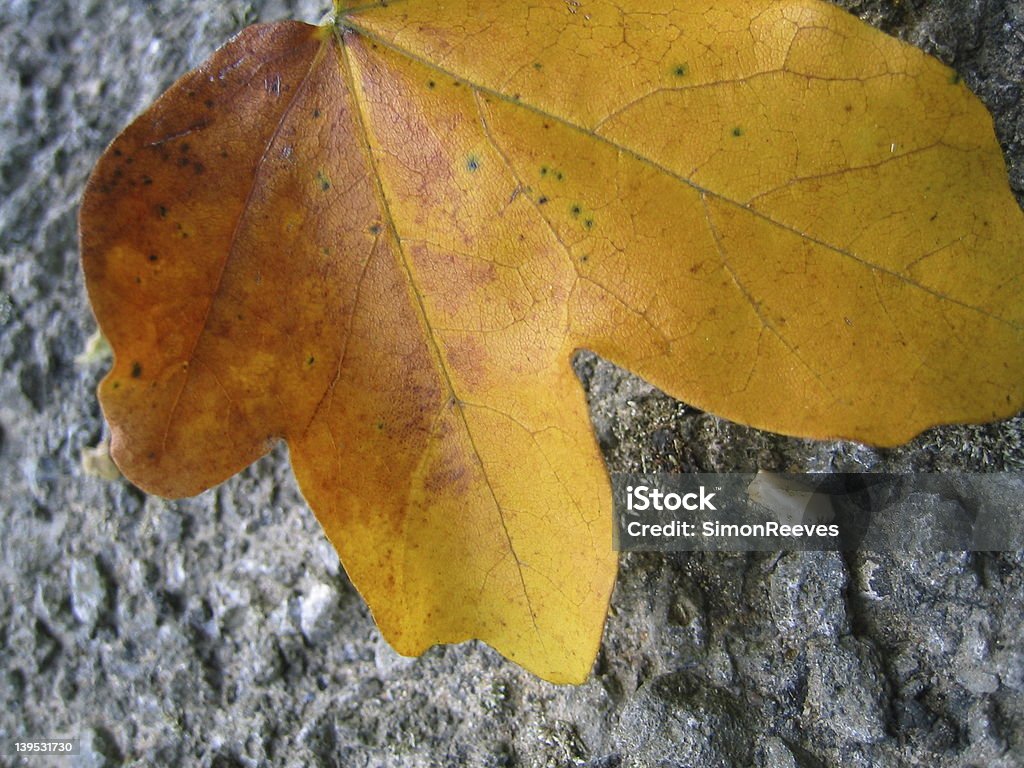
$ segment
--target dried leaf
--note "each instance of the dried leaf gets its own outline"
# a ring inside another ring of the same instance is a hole
[[[78,366],[83,367],[87,367],[96,363],[109,361],[112,355],[112,351],[109,344],[106,339],[100,331],[96,330],[87,340],[83,351],[74,357],[74,363]]]
[[[823,2],[796,0],[494,2],[395,0],[345,11],[323,28],[288,22],[248,28],[179,82],[115,141],[97,166],[82,206],[82,257],[91,301],[117,359],[100,392],[118,466],[141,488],[170,497],[198,493],[239,471],[284,437],[302,489],[387,638],[403,654],[476,636],[550,681],[581,681],[594,659],[616,567],[611,545],[609,488],[569,356],[589,347],[695,406],[759,427],[792,434],[896,444],[935,424],[1007,417],[1024,403],[1020,253],[1024,252],[1024,217],[1011,194],[989,116],[950,69]]]
[[[121,478],[121,474],[118,468],[110,456],[110,447],[108,441],[103,440],[94,447],[86,447],[81,450],[80,463],[82,470],[86,475],[96,477],[108,481],[114,481]]]

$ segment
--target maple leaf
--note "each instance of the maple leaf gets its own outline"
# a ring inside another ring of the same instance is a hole
[[[434,643],[480,638],[547,680],[581,681],[594,659],[615,574],[609,486],[569,357],[588,347],[697,407],[758,427],[795,435],[896,444],[935,424],[1007,417],[1024,403],[1021,282],[1024,218],[1010,192],[989,116],[949,68],[817,0],[571,1],[394,0],[347,10],[320,28],[287,21],[248,28],[176,84],[112,143],[90,179],[81,212],[82,257],[89,295],[116,362],[99,389],[118,467],[139,487],[166,496],[192,495],[220,482],[286,439],[300,486],[385,635],[401,654],[418,654]]]

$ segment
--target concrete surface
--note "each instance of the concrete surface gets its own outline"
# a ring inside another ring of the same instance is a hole
[[[95,326],[84,298],[74,230],[78,201],[87,173],[107,142],[164,88],[247,22],[290,16],[316,22],[326,9],[318,2],[5,0],[0,9],[0,599],[0,739],[66,735],[81,738],[81,755],[54,764],[84,766],[689,766],[1024,766],[1024,560],[1022,554],[950,553],[919,558],[825,553],[632,555],[625,557],[595,673],[583,687],[556,687],[539,681],[477,643],[434,649],[417,661],[397,657],[382,641],[292,481],[283,449],[197,499],[171,503],[83,471],[81,455],[106,435],[93,390],[105,366],[74,363]],[[990,426],[932,430],[907,447],[885,453],[850,444],[807,443],[745,429],[694,411],[586,354],[576,362],[591,399],[594,425],[612,470],[1024,468],[1020,418]],[[839,4],[953,63],[995,113],[1016,192],[1024,192],[1024,6],[1012,0],[848,0]],[[4,755],[1,765],[42,765],[46,761]]]

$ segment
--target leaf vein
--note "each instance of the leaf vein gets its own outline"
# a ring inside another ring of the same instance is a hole
[[[361,142],[374,176],[379,203],[395,241],[398,253],[427,335],[435,364],[450,395],[450,403],[454,405],[472,452],[481,472],[504,533],[508,548],[516,562],[516,570],[534,631],[542,647],[545,643],[537,621],[537,614],[527,587],[522,562],[516,551],[515,545],[505,517],[505,512],[498,499],[457,393],[450,373],[442,355],[435,331],[429,320],[423,297],[415,280],[414,275],[385,192],[370,139],[363,102],[360,98],[348,48],[340,34],[336,36],[341,61],[356,108],[357,121],[361,132]]]
[[[541,117],[565,126],[583,135],[604,143],[654,169],[701,193],[748,212],[769,224],[791,233],[838,255],[849,259],[872,271],[886,274],[938,299],[955,304],[1007,326],[1017,331],[1024,330],[1024,324],[1011,320],[986,309],[952,297],[892,269],[873,262],[866,258],[804,232],[763,212],[753,209],[741,202],[699,184],[632,149],[559,115],[550,112],[520,99],[516,99],[490,87],[476,83],[358,25],[352,24],[353,31],[386,48],[465,84],[480,93],[485,93],[506,103],[526,109]]]
[[[315,68],[323,58],[325,47],[321,45],[287,104],[254,169],[252,182],[245,200],[240,210],[213,289],[210,296],[199,330],[184,362],[186,366],[184,379],[174,399],[162,437],[161,450],[165,453],[172,424],[180,406],[182,397],[191,379],[192,362],[200,342],[208,327],[214,304],[222,289],[228,265],[235,253],[242,225],[254,196],[268,156],[300,95],[304,90]]]

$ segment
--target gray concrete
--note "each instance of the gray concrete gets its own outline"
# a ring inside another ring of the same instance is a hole
[[[77,261],[74,219],[85,178],[105,144],[176,77],[247,22],[285,16],[317,21],[324,9],[318,2],[4,0],[0,14],[0,498],[0,738],[77,735],[83,754],[55,764],[89,766],[654,766],[1024,766],[1024,559],[1021,555],[949,554],[908,559],[889,555],[788,554],[625,556],[600,656],[590,682],[576,688],[542,683],[479,644],[434,649],[419,660],[403,660],[386,647],[294,487],[283,449],[199,498],[171,503],[83,472],[80,455],[106,434],[93,392],[104,365],[74,363],[93,329]],[[904,449],[883,452],[849,444],[805,443],[731,425],[677,403],[604,363],[583,355],[576,364],[591,397],[594,425],[611,467],[619,470],[1024,468],[1020,418],[992,426],[932,430]],[[1013,0],[848,0],[840,4],[952,62],[995,112],[1017,194],[1024,192],[1024,6]],[[45,762],[0,756],[0,764],[39,765]]]

